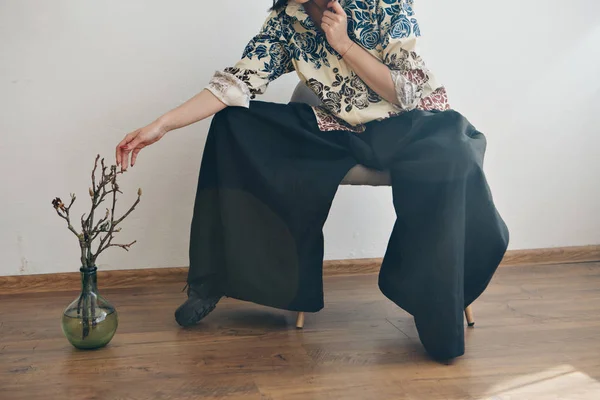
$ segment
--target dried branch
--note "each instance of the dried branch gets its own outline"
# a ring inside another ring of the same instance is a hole
[[[97,222],[96,226],[91,230],[91,233],[96,233],[94,237],[94,238],[97,237],[97,233],[102,232],[100,231],[105,231],[107,230],[102,228],[103,224],[107,221],[110,215],[110,211],[107,207],[105,216]]]
[[[76,199],[76,197],[74,193],[72,193],[71,195],[70,193],[71,200],[69,206],[66,207],[66,211],[69,212]]]
[[[68,215],[60,214],[62,213],[58,210],[56,210],[57,214],[62,218],[66,220],[68,225],[68,228],[75,236],[79,237],[80,235],[73,227],[71,224],[70,219]]]
[[[79,239],[80,233],[75,230],[71,223],[69,211],[76,199],[75,195],[71,193],[71,201],[69,206],[65,206],[61,199],[57,197],[51,202],[56,211],[59,216],[67,222],[68,229],[75,234]]]
[[[87,218],[85,222],[85,226],[84,230],[89,232],[89,228],[93,225],[94,213],[95,209],[97,208],[101,201],[97,201],[100,197],[99,193],[100,189],[100,186],[104,180],[102,178],[100,185],[96,188],[96,173],[98,166],[98,161],[100,157],[98,154],[95,159],[94,166],[92,173],[92,186],[90,191],[90,195],[92,203],[91,211]],[[102,159],[101,162],[104,170],[104,159]]]
[[[137,241],[136,240],[128,244],[111,244],[107,245],[104,249],[105,250],[110,247],[118,247],[122,248],[127,251],[129,251],[130,247],[134,245]]]
[[[114,189],[107,191],[106,187],[114,181],[116,181],[116,175],[120,172],[117,172],[116,166],[110,166],[110,173],[106,173],[107,168],[105,165],[105,160],[101,158],[100,162],[102,167],[101,175],[102,173],[101,179],[97,186],[93,182],[93,187],[89,190],[92,203],[91,211],[86,221],[86,229],[91,236],[93,236],[91,227],[93,224],[95,210],[103,203],[108,195],[112,194]],[[96,169],[97,165],[96,163],[94,169]],[[118,192],[118,185],[116,189]]]
[[[95,180],[97,167],[98,165],[98,161],[100,157],[100,155],[98,154],[95,159],[94,166],[91,177],[92,183],[92,187],[95,191],[96,185]]]
[[[111,214],[111,219],[109,225],[109,231],[100,239],[100,243],[95,254],[92,255],[92,260],[95,261],[98,255],[110,247],[121,247],[127,250],[135,243],[135,241],[128,245],[115,245],[111,243],[114,238],[114,234],[120,231],[117,227],[127,216],[133,212],[141,200],[142,190],[138,188],[138,197],[134,203],[124,215],[115,221],[115,210],[117,198],[117,193],[119,189],[116,179],[116,174],[111,174],[113,179],[112,188],[113,198]],[[114,166],[110,168],[116,171],[116,166]]]
[[[109,225],[109,230],[105,236],[101,238],[100,243],[93,258],[95,260],[99,254],[107,248],[112,240],[115,226],[114,225],[114,220],[115,212],[117,197],[118,186],[116,182],[116,166],[113,167],[115,168],[111,167],[111,173],[108,175],[104,175],[105,178],[110,178],[110,182],[112,187],[110,193],[112,193],[112,208],[110,213],[111,219]]]
[[[105,166],[104,159],[102,159],[101,161],[102,169],[102,173],[104,179],[106,176],[106,171],[107,167]]]
[[[135,207],[140,203],[141,197],[141,188],[138,192],[138,197],[136,201],[135,202],[125,214],[120,218],[114,222],[114,226],[116,226],[122,222],[130,213],[134,211]]]
[[[70,210],[76,199],[75,194],[71,194],[71,201],[69,206],[65,206],[61,199],[57,197],[51,202],[56,211],[59,216],[64,219],[67,223],[68,228],[78,239],[81,252],[80,260],[83,266],[87,265],[88,258],[86,256],[85,236],[75,230],[71,223],[70,216]]]
[[[81,219],[81,223],[82,231],[85,231],[86,230],[85,219],[84,221],[86,214],[82,214]]]
[[[117,171],[116,166],[112,166],[111,168],[112,182],[111,180],[112,190],[112,199],[111,220],[111,229],[114,229],[114,220],[117,197],[117,194],[119,190],[119,189],[118,185],[116,181],[117,175]]]
[[[65,220],[70,231],[78,237],[81,250],[81,261],[83,267],[93,267],[99,254],[111,247],[119,247],[127,251],[137,241],[127,244],[113,244],[114,235],[122,230],[116,226],[130,215],[139,203],[142,193],[141,189],[138,190],[138,198],[123,216],[117,219],[115,216],[118,193],[122,193],[117,182],[117,178],[120,173],[115,165],[107,167],[103,158],[98,155],[95,160],[91,176],[92,186],[89,190],[89,195],[91,199],[91,208],[89,214],[82,214],[81,219],[82,233],[77,232],[71,224],[70,209],[76,199],[75,194],[71,195],[71,203],[66,207],[60,198],[54,199],[52,203],[58,215]],[[100,204],[104,202],[108,196],[112,196],[111,207],[106,209],[104,217],[95,222],[95,213]],[[100,242],[95,253],[92,250],[92,243],[99,238]]]

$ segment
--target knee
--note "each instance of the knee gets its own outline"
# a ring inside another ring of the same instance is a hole
[[[440,158],[449,170],[453,170],[459,173],[463,173],[472,169],[476,164],[476,157],[472,148],[468,142],[462,137],[458,135],[448,135],[443,142],[443,146],[440,150]]]
[[[214,120],[219,121],[235,121],[241,118],[249,112],[249,108],[228,106],[214,115]]]
[[[477,167],[482,167],[486,144],[485,137],[480,133],[460,114],[453,112],[438,128],[438,133],[432,138],[432,142],[436,159],[441,161],[449,171],[454,171],[461,174],[467,173]]]
[[[239,134],[246,131],[246,127],[250,125],[249,120],[249,109],[241,107],[233,107],[229,106],[215,114],[212,121],[209,136],[215,136],[219,140],[233,140],[238,141],[242,135]]]

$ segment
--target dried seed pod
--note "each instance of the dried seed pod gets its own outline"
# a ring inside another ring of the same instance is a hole
[[[65,208],[64,204],[60,198],[58,197],[52,201],[53,208],[58,209],[65,210]]]

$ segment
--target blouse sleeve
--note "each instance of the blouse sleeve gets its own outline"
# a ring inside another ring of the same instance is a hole
[[[265,92],[269,83],[281,76],[294,70],[292,59],[286,41],[283,37],[282,21],[276,10],[270,14],[259,33],[250,41],[245,50],[241,60],[232,67],[227,68],[223,71],[217,71],[206,88],[224,103],[230,106],[248,107],[250,99],[254,99],[256,94],[261,94]]]
[[[396,89],[398,104],[402,110],[409,111],[417,107],[422,99],[428,96],[441,86],[436,80],[432,73],[428,70],[422,58],[417,53],[417,39],[420,35],[419,26],[412,7],[414,0],[380,0],[380,25],[383,62],[388,66]]]

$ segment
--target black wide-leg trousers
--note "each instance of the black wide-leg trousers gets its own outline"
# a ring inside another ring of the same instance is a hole
[[[455,111],[435,112],[415,110],[386,120],[369,123],[366,132],[359,134],[343,131],[320,132],[311,108],[299,103],[279,104],[252,101],[249,109],[236,107],[228,108],[214,116],[204,151],[191,229],[189,284],[217,277],[224,295],[286,310],[315,312],[323,308],[323,227],[339,184],[350,169],[358,164],[391,172],[393,197],[397,218],[379,276],[379,287],[386,296],[413,316],[423,345],[433,358],[448,359],[464,354],[464,333],[463,310],[486,289],[508,246],[508,229],[495,208],[483,170],[486,139],[464,117]]]

